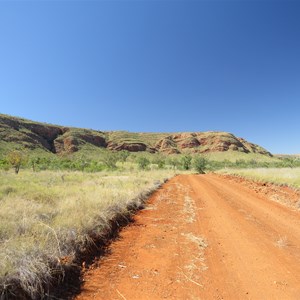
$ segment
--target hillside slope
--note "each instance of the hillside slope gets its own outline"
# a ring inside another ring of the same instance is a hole
[[[40,149],[49,152],[60,154],[77,152],[85,145],[97,148],[101,148],[115,151],[126,150],[132,152],[146,151],[152,153],[160,152],[168,154],[221,152],[231,150],[246,153],[256,153],[269,156],[272,156],[270,152],[259,146],[237,137],[230,133],[224,132],[201,132],[169,133],[134,133],[123,131],[113,131],[107,132],[95,130],[60,126],[36,122],[21,118],[0,114],[0,150],[4,153],[7,149],[23,147],[30,149]]]

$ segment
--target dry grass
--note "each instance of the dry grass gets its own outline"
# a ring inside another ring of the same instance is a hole
[[[284,248],[288,246],[288,240],[286,236],[280,236],[276,241],[275,245],[279,248]]]
[[[188,234],[181,234],[184,236],[189,240],[193,242],[194,243],[195,243],[200,247],[204,249],[204,248],[208,247],[207,241],[203,238],[199,236],[195,236],[195,235],[191,233],[186,233]]]
[[[186,216],[186,220],[188,223],[192,223],[195,222],[196,217],[195,208],[195,203],[193,199],[190,196],[186,195],[184,197],[184,213],[185,213],[187,217]]]
[[[228,169],[220,171],[221,173],[226,174],[233,174],[238,175],[255,180],[274,183],[280,185],[285,184],[295,188],[300,188],[300,168],[259,168],[255,169]]]
[[[170,177],[175,174],[169,171],[153,171],[145,172],[141,171],[101,173],[59,172],[46,171],[37,173],[23,171],[17,176],[11,172],[0,172],[0,201],[1,205],[0,218],[0,299],[13,298],[12,293],[21,289],[25,296],[34,299],[39,299],[48,292],[47,288],[53,277],[63,276],[65,261],[72,262],[78,252],[83,251],[93,243],[95,238],[103,236],[109,232],[111,223],[118,215],[128,216],[135,209],[142,205],[144,200],[141,192],[156,188],[166,178]]]

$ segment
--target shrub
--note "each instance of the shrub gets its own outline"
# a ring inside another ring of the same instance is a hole
[[[205,170],[207,166],[208,161],[203,157],[199,156],[198,156],[194,158],[193,165],[197,172],[197,173],[201,174],[205,174]]]
[[[4,171],[8,171],[10,166],[9,165],[8,161],[5,159],[0,159],[0,168],[6,170]]]
[[[189,170],[191,166],[192,158],[190,155],[186,155],[182,157],[181,160],[182,166],[184,170]]]
[[[158,157],[154,157],[154,160],[153,158],[152,163],[157,165],[159,169],[163,169],[166,163],[165,159],[163,157],[159,156]]]
[[[150,162],[147,158],[143,157],[139,157],[137,160],[138,165],[140,169],[144,169],[143,170],[147,168],[147,167],[150,163]]]
[[[178,169],[176,168],[179,167],[181,165],[178,159],[174,157],[171,157],[167,158],[167,164],[171,166],[173,170],[174,169]]]
[[[126,150],[122,150],[118,152],[118,160],[123,163],[124,162],[128,159],[127,158],[130,154],[130,152]]]

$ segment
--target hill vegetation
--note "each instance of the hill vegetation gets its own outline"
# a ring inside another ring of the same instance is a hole
[[[51,125],[5,115],[0,115],[0,150],[2,153],[15,148],[23,147],[30,150],[41,150],[48,153],[63,154],[67,154],[84,151],[86,147],[96,150],[104,150],[119,151],[159,153],[172,154],[185,154],[218,152],[233,151],[244,153],[256,153],[272,157],[271,153],[256,144],[250,143],[243,139],[235,137],[233,134],[225,132],[164,133],[134,133],[123,131],[115,131],[107,132],[95,130]]]

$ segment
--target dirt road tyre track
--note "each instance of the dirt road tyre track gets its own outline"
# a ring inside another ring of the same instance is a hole
[[[206,175],[181,175],[172,179],[150,198],[148,207],[137,215],[134,223],[123,230],[118,240],[111,245],[111,254],[95,263],[85,274],[82,292],[76,299],[202,299],[300,299],[300,213],[270,200],[234,182],[213,174]]]

